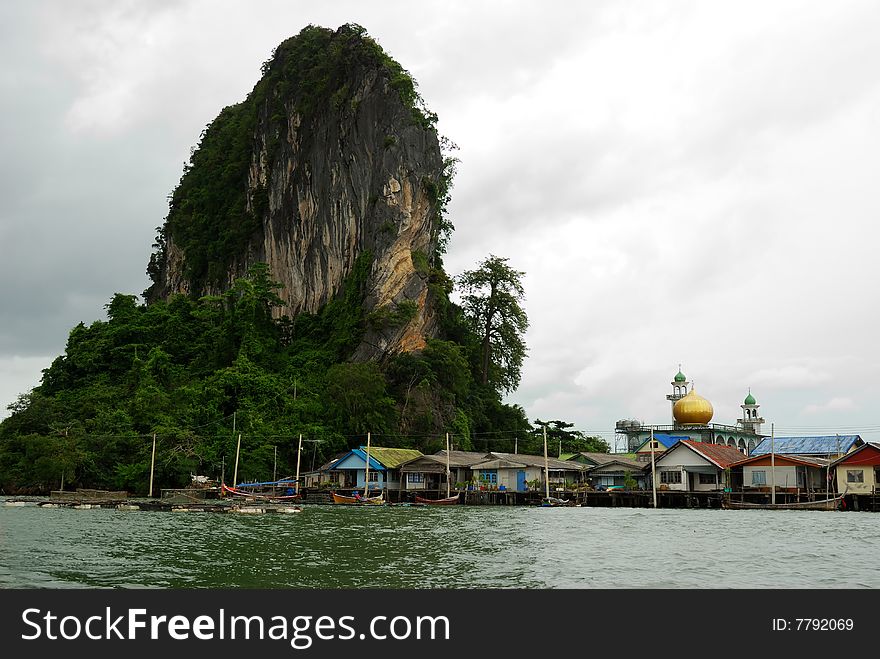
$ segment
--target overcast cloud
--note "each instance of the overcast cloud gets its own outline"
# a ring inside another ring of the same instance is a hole
[[[874,190],[880,166],[880,6],[875,2],[478,2],[175,2],[19,2],[0,5],[0,403],[5,405],[39,382],[40,371],[62,352],[71,326],[100,318],[113,292],[142,292],[151,243],[190,148],[222,107],[242,100],[258,79],[260,66],[278,43],[310,23],[334,28],[347,21],[362,24],[417,80],[426,103],[440,115],[439,130],[461,147],[450,215],[457,229],[445,261],[452,274],[471,268],[489,253],[509,257],[512,266],[526,272],[529,356],[520,389],[509,398],[535,417],[563,419],[610,438],[617,418],[668,423],[670,382],[679,365],[715,407],[715,422],[733,424],[749,386],[779,434],[859,432],[867,439],[880,439],[876,292],[879,267],[875,255],[880,203]]]

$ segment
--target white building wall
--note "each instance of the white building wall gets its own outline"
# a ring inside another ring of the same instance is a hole
[[[667,465],[694,466],[704,466],[712,464],[689,448],[683,446],[679,446],[669,453],[660,460],[657,461],[658,464]]]
[[[874,475],[874,465],[849,465],[842,463],[837,466],[837,483],[838,493],[857,494],[870,494],[873,490],[875,486]],[[847,483],[847,470],[861,470],[863,473],[863,483]]]
[[[683,471],[681,465],[675,465],[662,467],[662,468],[655,464],[655,469],[657,481],[657,487],[659,488],[664,485],[670,490],[683,491],[687,491],[687,475]],[[677,472],[681,473],[681,483],[664,483],[661,474],[664,472]]]
[[[687,467],[696,467],[715,466],[686,446],[680,444],[655,462],[655,469],[657,473],[657,482],[658,488],[662,483],[660,472],[667,470],[682,470],[682,483],[667,484],[668,489],[680,491],[688,491],[690,486],[689,479],[691,475],[683,469]],[[719,485],[710,484],[699,485],[699,474],[694,474],[694,491],[714,491],[723,487],[723,476],[718,476]]]

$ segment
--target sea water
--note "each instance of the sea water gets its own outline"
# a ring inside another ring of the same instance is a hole
[[[880,588],[880,575],[875,566],[876,547],[880,544],[880,514],[852,512],[491,507],[361,507],[306,505],[302,515],[242,515],[4,506],[0,500],[0,588],[156,587],[168,588],[724,588]]]

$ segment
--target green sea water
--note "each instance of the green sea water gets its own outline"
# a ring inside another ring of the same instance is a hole
[[[305,506],[302,515],[248,515],[7,507],[0,502],[0,587],[7,588],[209,588],[861,588],[880,588],[880,573],[876,569],[876,548],[880,542],[880,514],[849,512],[604,509],[600,508],[453,507],[433,508]]]

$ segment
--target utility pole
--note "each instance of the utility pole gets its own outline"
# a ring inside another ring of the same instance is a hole
[[[155,465],[156,441],[156,435],[157,434],[153,433],[152,438],[152,448],[151,467],[150,471],[149,492],[149,497],[153,496],[154,469]]]
[[[775,431],[774,424],[771,422],[771,504],[775,505],[776,501],[776,492],[775,469]]]
[[[451,487],[450,478],[451,474],[450,465],[450,451],[449,434],[447,431],[446,436],[446,482],[447,498],[451,498]]]
[[[651,448],[651,458],[652,480],[653,508],[657,509],[657,498],[656,477],[655,462],[654,439],[654,430],[652,426],[650,440]]]
[[[62,468],[60,491],[64,492],[64,479],[65,473],[63,469]],[[69,427],[64,429],[64,436],[67,437],[68,433]],[[65,442],[65,449],[67,449],[67,446]]]
[[[545,497],[549,503],[550,494],[549,487],[549,466],[547,446],[547,437],[546,426],[545,424],[543,429],[544,449],[545,475]]]
[[[369,471],[370,449],[371,434],[369,431],[368,433],[366,450],[365,473],[365,477],[364,494],[365,498],[369,496]]]
[[[241,439],[241,435],[239,432],[238,437],[235,462],[233,482],[233,487],[236,487],[237,483],[238,471],[240,451]]]
[[[302,434],[299,434],[298,450],[297,454],[297,458],[296,479],[295,478],[296,486],[296,493],[299,494],[300,490],[299,480],[300,474],[301,454],[302,448]]]

